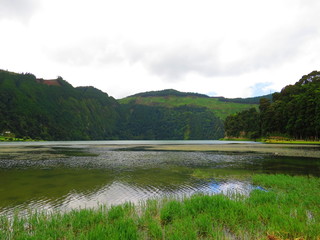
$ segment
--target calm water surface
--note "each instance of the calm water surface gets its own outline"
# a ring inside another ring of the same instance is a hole
[[[0,143],[0,214],[11,215],[15,209],[19,209],[23,214],[31,210],[67,210],[88,207],[96,207],[100,204],[112,205],[130,201],[135,203],[151,198],[160,198],[166,196],[182,197],[197,193],[204,193],[209,194],[238,192],[246,194],[258,186],[251,186],[250,177],[253,173],[278,173],[320,176],[320,159],[310,158],[281,157],[268,154],[258,153],[197,152],[159,151],[152,151],[141,148],[130,148],[131,145],[170,144],[224,144],[233,142],[206,141],[93,141],[91,142],[61,142],[17,143]]]

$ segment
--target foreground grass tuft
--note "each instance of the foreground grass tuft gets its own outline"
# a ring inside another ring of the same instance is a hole
[[[249,197],[239,196],[230,197],[222,195],[195,195],[182,201],[170,199],[156,200],[149,200],[136,206],[129,203],[109,208],[101,207],[95,210],[90,209],[76,210],[65,214],[55,213],[48,215],[40,213],[32,215],[26,218],[15,216],[11,221],[5,217],[0,217],[0,239],[315,239],[320,239],[320,178],[279,175],[255,175],[252,179],[254,184],[264,187],[267,191],[253,190]]]

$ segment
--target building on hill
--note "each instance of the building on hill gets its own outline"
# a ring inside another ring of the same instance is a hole
[[[43,84],[50,86],[61,86],[61,84],[58,80],[54,79],[52,80],[36,79],[37,82]]]

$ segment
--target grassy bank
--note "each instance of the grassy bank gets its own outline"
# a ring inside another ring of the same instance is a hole
[[[316,145],[320,145],[320,141],[302,140],[291,139],[281,138],[261,138],[257,139],[241,138],[223,138],[218,140],[225,141],[254,141],[266,143],[277,144],[301,144]]]
[[[41,140],[36,140],[29,138],[22,138],[10,137],[0,136],[0,142],[5,142],[20,141],[39,141]]]
[[[262,186],[269,191],[253,190],[249,197],[239,196],[228,197],[223,195],[203,196],[197,195],[182,201],[172,200],[150,200],[138,206],[127,204],[116,206],[109,209],[102,207],[97,210],[88,209],[82,210],[76,210],[65,214],[59,213],[54,213],[50,215],[40,214],[35,214],[27,218],[15,217],[11,223],[5,216],[0,218],[0,239],[315,239],[320,239],[320,182],[319,178],[305,177],[295,177],[280,175],[257,175],[252,178],[254,184]]]
[[[299,140],[287,140],[279,139],[281,140],[277,139],[262,139],[261,141],[265,143],[283,144],[301,144],[316,145],[320,145],[320,141],[315,141]]]

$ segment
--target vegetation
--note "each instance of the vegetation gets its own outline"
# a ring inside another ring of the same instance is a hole
[[[16,141],[35,141],[35,140],[28,138],[20,138],[12,137],[0,136],[0,142]]]
[[[227,196],[221,195],[195,195],[182,201],[176,200],[149,200],[137,207],[129,203],[109,208],[101,207],[97,210],[89,209],[75,210],[68,213],[54,213],[50,214],[36,213],[26,217],[14,216],[12,220],[2,216],[0,220],[0,239],[7,239],[142,239],[320,239],[320,211],[319,207],[320,197],[319,193],[320,187],[320,178],[279,175],[255,175],[252,182],[268,190],[266,191],[257,189],[252,191],[249,197],[238,195]]]
[[[60,77],[54,80],[37,79],[33,74],[18,74],[0,70],[0,140],[38,139],[47,140],[85,140],[120,139],[218,139],[224,136],[223,122],[212,112],[203,107],[193,106],[177,106],[169,109],[161,106],[143,106],[139,104],[119,104],[116,100],[99,90],[92,87],[82,87],[74,88]]]
[[[260,137],[260,126],[259,121],[260,115],[255,108],[251,108],[249,109],[241,112],[234,115],[228,116],[225,121],[225,130],[226,128],[225,135],[228,137],[237,137],[235,138],[243,137],[251,139],[255,139],[259,137]]]
[[[142,93],[118,101],[97,89],[90,87],[81,87],[75,88],[60,77],[53,80],[38,79],[30,73],[18,74],[0,70],[0,141],[9,140],[24,140],[28,139],[43,140],[91,140],[114,139],[218,139],[223,137],[230,138],[242,138],[247,139],[270,138],[270,136],[280,136],[289,139],[297,139],[318,140],[320,133],[320,72],[315,71],[305,76],[294,85],[287,86],[279,93],[273,94],[273,101],[270,100],[270,96],[242,99],[212,98],[202,94],[192,93],[183,93],[172,89]],[[256,103],[259,98],[260,103],[259,107]]]
[[[232,114],[254,107],[258,108],[258,105],[254,103],[237,103],[237,99],[233,103],[232,99],[218,98],[211,98],[205,95],[185,93],[183,93],[173,90],[162,90],[164,91],[142,93],[122,99],[118,100],[120,104],[131,104],[148,106],[168,108],[186,107],[193,108],[205,108],[214,114],[221,119],[224,119],[231,114]]]
[[[174,96],[183,97],[187,97],[192,96],[190,97],[195,97],[210,98],[206,95],[197,93],[185,92],[180,92],[176,90],[172,89],[164,89],[166,90],[156,91],[151,91],[140,93],[130,96],[129,97],[129,98],[138,97],[159,97]]]
[[[33,74],[17,74],[4,71],[0,71],[0,135],[4,136],[8,133],[14,134],[16,138],[30,138],[35,139],[58,140],[85,139],[108,139],[113,138],[116,134],[117,124],[120,118],[120,114],[117,108],[118,104],[116,100],[104,93],[92,87],[88,87],[74,88],[60,77],[50,82],[50,84],[43,84],[43,79],[37,79]],[[49,85],[54,82],[56,85]]]
[[[261,139],[262,142],[269,143],[286,144],[300,144],[309,145],[307,144],[314,145],[319,145],[320,143],[320,141],[316,141],[298,140],[294,140],[286,138],[270,137],[269,138],[263,139]]]
[[[156,140],[167,139],[175,140],[182,139],[186,140],[193,139],[220,139],[224,134],[223,122],[211,112],[204,108],[191,107],[185,106],[170,108],[147,106],[135,104],[126,104],[122,106],[126,114],[123,132],[123,135],[130,139],[158,139]]]
[[[214,97],[218,99],[220,100],[218,101],[227,102],[239,103],[250,104],[259,104],[261,98],[265,98],[271,100],[272,100],[272,94],[267,94],[269,95],[258,96],[260,97],[244,98],[232,98],[232,99],[221,97]]]
[[[228,137],[247,137],[251,138],[277,136],[286,139],[297,139],[318,140],[320,136],[320,72],[314,71],[309,74],[302,77],[298,82],[293,85],[289,85],[282,89],[281,93],[274,93],[272,102],[269,100],[264,98],[260,99],[259,112],[254,109],[247,110],[227,117],[225,121],[225,135]]]

